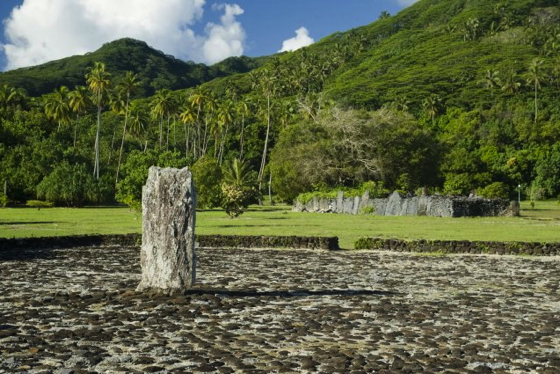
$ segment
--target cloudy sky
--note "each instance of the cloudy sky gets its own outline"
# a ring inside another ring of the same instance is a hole
[[[297,49],[310,44],[337,31],[343,31],[375,21],[383,10],[394,14],[417,0],[233,0],[224,2],[217,0],[0,0],[0,71],[35,65],[72,55],[81,54],[98,49],[102,44],[124,37],[129,37],[145,41],[153,47],[181,59],[211,64],[232,56],[246,55],[259,56]]]

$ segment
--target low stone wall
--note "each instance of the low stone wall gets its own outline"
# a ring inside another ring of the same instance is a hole
[[[288,236],[247,236],[225,235],[204,235],[196,237],[200,247],[219,248],[300,248],[330,250],[339,250],[339,246],[338,237],[310,237]]]
[[[426,196],[403,197],[396,191],[386,198],[369,198],[369,191],[360,197],[345,197],[341,190],[336,199],[322,199],[316,197],[306,204],[297,201],[293,208],[294,211],[298,211],[352,214],[366,213],[370,212],[382,216],[419,216],[452,217],[497,216],[519,216],[518,202],[510,202],[504,199],[488,199],[476,197],[455,197],[434,195]]]
[[[560,256],[560,243],[517,242],[468,241],[415,240],[410,241],[397,239],[372,238],[359,238],[355,244],[355,249],[375,249],[388,250],[402,252],[410,252],[431,253],[438,252],[448,254],[487,254],[510,255],[552,256]]]
[[[142,242],[142,234],[124,234],[122,235],[97,235],[75,236],[30,238],[0,238],[0,260],[9,253],[11,259],[20,257],[25,258],[33,257],[33,251],[37,249],[84,247],[113,245],[128,246],[140,246]],[[311,237],[289,236],[262,236],[208,235],[196,235],[196,241],[200,247],[217,248],[299,248],[333,250],[339,250],[338,237]]]

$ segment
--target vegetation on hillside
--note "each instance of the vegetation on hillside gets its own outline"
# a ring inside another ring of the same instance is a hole
[[[262,59],[229,59],[211,68],[187,63],[189,74],[166,75],[157,67],[166,64],[185,66],[145,47],[140,42],[125,40],[105,45],[106,58],[86,56],[52,63],[60,73],[42,71],[55,85],[39,97],[28,96],[28,84],[0,85],[0,182],[6,182],[8,198],[18,201],[40,198],[71,206],[118,201],[137,207],[149,165],[192,167],[200,185],[201,208],[227,206],[227,194],[243,196],[229,211],[272,195],[289,202],[300,193],[335,188],[358,188],[372,182],[383,183],[384,188],[412,192],[422,187],[439,193],[515,197],[520,189],[525,198],[533,200],[560,195],[560,109],[556,103],[560,86],[560,8],[555,0],[514,0],[494,2],[479,0],[421,0],[394,16],[386,14],[371,25],[332,35],[307,48]],[[41,84],[26,73],[34,68],[0,74],[0,81],[8,76]],[[233,164],[242,173],[241,184],[234,182]],[[130,57],[126,70],[116,63]]]
[[[208,66],[190,61],[185,62],[165,54],[150,47],[144,42],[128,38],[124,38],[104,45],[96,51],[80,56],[74,56],[40,65],[0,73],[0,86],[5,84],[11,87],[16,87],[24,90],[32,97],[44,95],[62,86],[73,87],[82,85],[86,83],[84,78],[88,68],[96,62],[103,62],[114,77],[120,79],[129,71],[133,71],[138,77],[139,86],[143,96],[150,96],[160,89],[166,89],[175,90],[193,87],[217,78],[239,73],[245,73],[261,65],[267,58],[232,57],[214,65]]]

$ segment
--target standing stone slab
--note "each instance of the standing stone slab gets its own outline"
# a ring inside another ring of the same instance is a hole
[[[188,169],[161,168],[152,166],[149,170],[149,174],[146,184],[143,188],[142,204],[143,222],[143,230],[141,256],[142,278],[136,291],[143,291],[147,290],[172,294],[185,292],[194,284],[196,275],[195,232],[196,199],[192,176]]]

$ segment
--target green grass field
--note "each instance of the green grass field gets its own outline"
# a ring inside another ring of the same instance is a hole
[[[415,217],[382,217],[371,215],[347,215],[291,212],[288,206],[263,207],[253,206],[238,219],[230,219],[222,210],[201,211],[197,213],[197,233],[201,234],[339,236],[341,248],[351,249],[356,239],[364,236],[407,239],[465,240],[560,242],[560,206],[554,201],[550,202],[537,202],[533,210],[528,203],[522,203],[521,217],[459,218]],[[6,208],[0,209],[0,237],[31,237],[91,234],[116,234],[141,232],[141,215],[126,208],[108,207],[75,209],[65,208]]]

